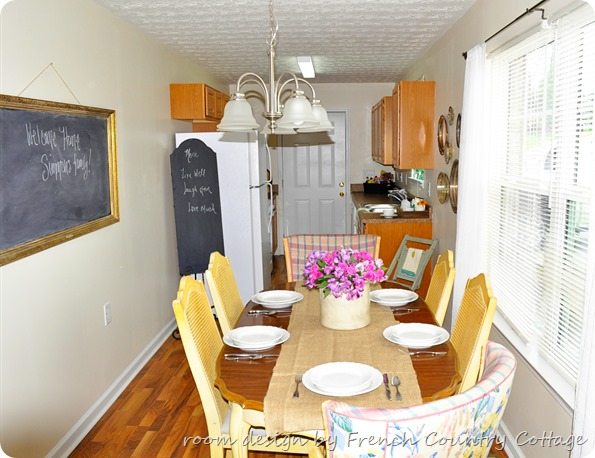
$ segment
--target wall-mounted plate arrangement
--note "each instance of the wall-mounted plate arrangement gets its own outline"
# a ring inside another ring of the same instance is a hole
[[[446,202],[449,196],[450,188],[450,181],[448,176],[445,172],[440,172],[437,178],[437,193],[438,201],[442,204]]]
[[[458,186],[458,167],[459,161],[457,158],[453,163],[451,167],[450,178],[450,186],[449,184],[450,192],[450,201],[451,207],[454,213],[457,213]]]
[[[461,123],[461,114],[459,113],[457,117],[456,126],[456,142],[457,148],[460,148],[460,143]]]

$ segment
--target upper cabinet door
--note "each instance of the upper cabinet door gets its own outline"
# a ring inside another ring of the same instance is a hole
[[[433,148],[434,128],[435,81],[400,81],[395,86],[393,93],[393,155],[392,159],[394,167],[398,169],[410,169],[414,168],[429,169],[434,168]]]
[[[393,97],[387,96],[381,99],[372,109],[372,122],[371,126],[372,138],[372,159],[384,165],[392,165],[393,161]]]

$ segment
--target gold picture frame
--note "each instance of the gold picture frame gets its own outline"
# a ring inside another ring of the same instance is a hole
[[[0,231],[0,265],[4,265],[91,232],[119,221],[115,110],[62,103],[0,94],[0,217],[2,224]]]

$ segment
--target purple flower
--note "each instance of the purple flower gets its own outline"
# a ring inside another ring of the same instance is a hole
[[[331,294],[335,297],[346,296],[349,301],[361,297],[365,287],[366,282],[375,283],[386,280],[385,270],[381,259],[374,259],[368,252],[350,249],[342,248],[331,252],[312,251],[308,257],[303,273],[306,286],[311,289],[316,288],[322,289],[325,296]]]

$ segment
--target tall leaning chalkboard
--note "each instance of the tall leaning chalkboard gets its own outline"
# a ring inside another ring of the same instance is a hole
[[[213,250],[224,253],[224,248],[216,153],[204,143],[197,139],[188,139],[179,145],[170,156],[170,160],[174,201],[174,207],[180,275],[201,273],[207,270],[210,254]]]
[[[0,95],[0,266],[118,221],[118,204],[115,141],[115,114],[112,110]]]

